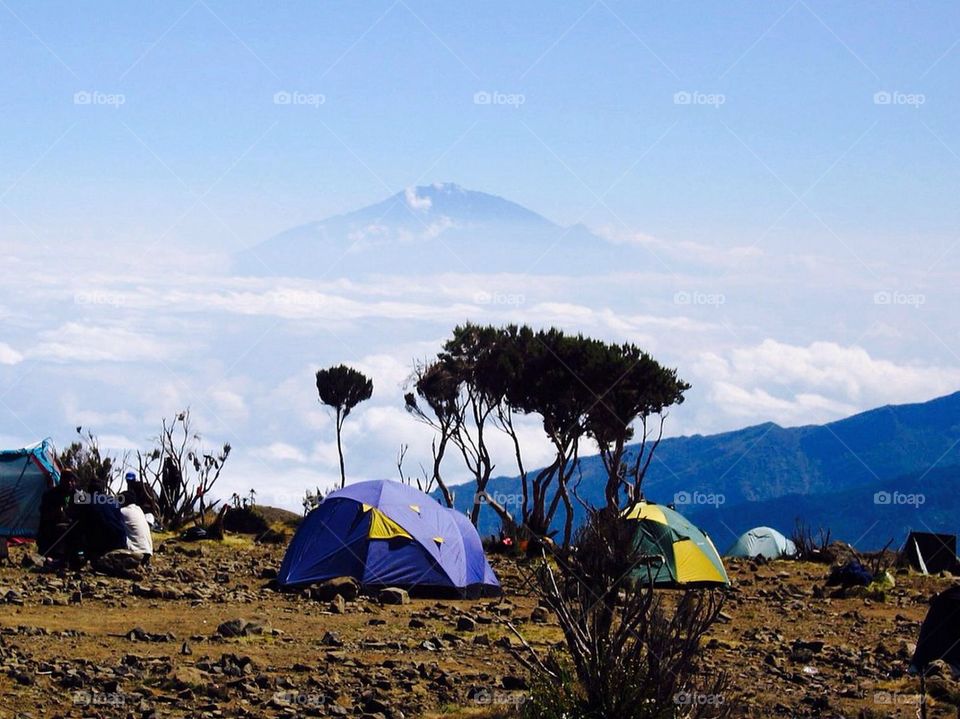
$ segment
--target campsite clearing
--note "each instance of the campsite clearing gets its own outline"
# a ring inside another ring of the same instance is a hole
[[[509,619],[540,649],[559,639],[555,624],[531,621],[537,602],[518,593],[521,583],[515,563],[497,556],[491,559],[507,593],[504,600],[412,600],[409,604],[384,606],[367,599],[340,604],[266,590],[267,576],[279,567],[285,547],[254,544],[234,536],[228,542],[164,543],[146,577],[138,581],[83,574],[80,578],[31,573],[19,567],[0,567],[0,718],[62,716],[279,717],[367,714],[490,718],[508,716],[523,693],[523,672],[505,644],[510,632],[500,622]],[[885,603],[814,596],[827,574],[824,565],[781,562],[756,565],[744,560],[727,562],[734,595],[708,642],[705,671],[727,668],[737,692],[722,699],[737,704],[739,716],[820,716],[915,717],[917,682],[904,674],[930,595],[950,585],[951,579],[900,574]],[[956,716],[956,710],[941,702],[931,710],[930,717]],[[20,561],[25,550],[14,547],[13,560]]]

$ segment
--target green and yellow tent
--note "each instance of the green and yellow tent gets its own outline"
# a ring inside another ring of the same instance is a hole
[[[664,506],[641,500],[628,509],[623,516],[628,520],[636,521],[635,546],[642,557],[660,557],[663,561],[645,562],[631,573],[638,584],[649,584],[652,578],[655,588],[692,588],[725,586],[730,583],[719,555],[709,537],[676,511]]]

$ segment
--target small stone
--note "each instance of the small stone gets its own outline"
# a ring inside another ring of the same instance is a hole
[[[539,624],[544,624],[548,622],[550,618],[550,612],[546,607],[538,606],[531,611],[531,622]]]
[[[223,637],[228,637],[228,638],[244,636],[250,623],[240,617],[236,619],[228,620],[220,624],[215,632]]]
[[[522,677],[509,675],[503,677],[501,684],[504,690],[511,691],[524,690],[528,688],[527,680]]]
[[[336,634],[330,631],[326,631],[320,640],[320,644],[324,646],[342,647],[343,643]]]
[[[358,598],[360,591],[360,586],[358,581],[352,577],[340,577],[326,580],[311,587],[307,591],[310,598],[316,601],[332,601],[336,595],[340,595],[346,601],[354,601]]]
[[[378,597],[381,604],[390,605],[405,605],[410,603],[409,593],[404,589],[393,587],[389,587],[381,590]]]

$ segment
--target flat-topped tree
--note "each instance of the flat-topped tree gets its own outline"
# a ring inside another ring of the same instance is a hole
[[[621,345],[605,345],[584,381],[589,384],[597,399],[586,415],[584,426],[587,435],[596,442],[606,471],[605,499],[608,507],[621,506],[621,490],[628,505],[641,497],[641,485],[662,435],[667,408],[683,402],[684,394],[691,386],[678,377],[675,369],[666,368],[633,344],[626,343]],[[639,428],[639,443],[634,456],[629,456],[626,445],[635,437]]]
[[[678,378],[675,370],[665,368],[635,345],[609,343],[580,335],[569,335],[556,328],[536,331],[526,326],[492,327],[468,323],[457,327],[436,358],[415,368],[414,391],[406,395],[407,409],[438,432],[434,444],[434,473],[448,503],[452,500],[440,476],[440,463],[448,441],[458,448],[476,484],[476,494],[470,514],[474,524],[485,501],[507,525],[520,525],[536,537],[546,538],[562,507],[564,519],[563,545],[572,540],[575,488],[570,482],[578,469],[581,441],[592,438],[597,444],[608,474],[605,490],[605,504],[615,508],[638,497],[642,480],[661,436],[665,409],[681,402],[689,385]],[[490,428],[500,429],[511,439],[523,493],[518,517],[484,492],[495,467],[488,436]],[[513,420],[517,414],[538,416],[555,457],[543,469],[528,472],[523,461],[523,446]],[[627,444],[634,438],[636,425],[643,429],[636,456],[627,452]]]
[[[337,445],[341,478],[341,487],[345,487],[345,470],[342,446],[342,429],[345,419],[358,404],[370,398],[373,391],[373,382],[359,371],[344,365],[319,370],[316,374],[316,384],[320,401],[324,404],[334,409]]]

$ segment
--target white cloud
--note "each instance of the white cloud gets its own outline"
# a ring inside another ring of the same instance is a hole
[[[274,442],[267,446],[253,449],[252,454],[265,460],[272,461],[288,461],[303,463],[307,461],[307,458],[303,451],[292,445],[284,442]]]
[[[14,365],[19,363],[24,359],[23,355],[15,350],[7,344],[0,342],[0,364],[5,365]]]
[[[421,211],[430,209],[432,205],[432,200],[428,196],[419,197],[416,192],[416,188],[412,187],[409,187],[404,190],[404,195],[406,203],[411,209]]]
[[[244,396],[236,392],[221,386],[210,390],[209,395],[213,405],[213,409],[219,414],[231,419],[245,419],[250,415],[247,406]]]
[[[872,357],[864,348],[822,341],[799,347],[768,338],[757,345],[735,348],[724,353],[703,352],[693,366],[694,379],[708,386],[708,399],[713,410],[730,416],[758,421],[771,420],[784,424],[833,420],[878,405],[921,401],[954,391],[960,386],[960,368],[897,362]]]
[[[614,243],[634,245],[647,248],[659,255],[689,261],[694,261],[712,266],[736,266],[746,262],[764,257],[764,251],[756,245],[719,246],[684,240],[666,240],[643,233],[624,233],[616,229],[606,228],[599,231],[601,236]]]
[[[118,327],[95,326],[74,322],[69,322],[56,329],[40,332],[40,341],[30,352],[31,357],[60,362],[131,362],[142,361],[149,362],[163,359],[171,355],[171,346],[147,334]]]

